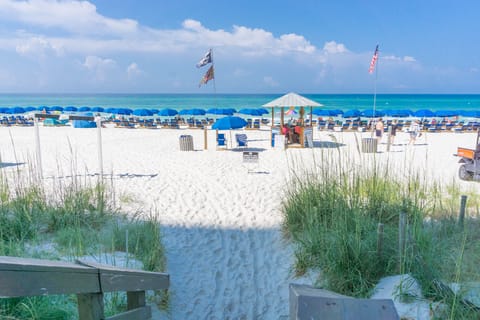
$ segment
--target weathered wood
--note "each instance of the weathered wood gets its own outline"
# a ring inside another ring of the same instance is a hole
[[[0,256],[0,297],[14,297],[59,294],[77,294],[79,316],[79,320],[99,320],[104,318],[103,292],[118,291],[127,291],[127,307],[130,311],[108,318],[112,320],[142,320],[151,318],[151,308],[146,306],[145,290],[154,290],[167,289],[169,285],[169,274],[119,268],[93,263],[79,262],[75,263]]]
[[[78,294],[77,297],[78,304],[79,320],[99,320],[104,319],[104,311],[103,294],[99,293],[93,293],[89,294]]]
[[[321,320],[327,319],[332,320],[366,320],[375,319],[398,320],[399,317],[391,299],[357,299],[321,289],[317,289],[309,286],[290,284],[290,320],[316,319]]]
[[[97,274],[93,273],[86,273],[66,272],[54,271],[50,272],[46,271],[39,272],[31,271],[0,271],[0,297],[7,297],[36,296],[41,295],[64,294],[70,294],[94,292],[100,292],[100,288]]]
[[[466,195],[462,195],[461,198],[459,215],[458,224],[461,229],[465,228],[464,227],[464,222],[466,207],[467,196]]]
[[[383,247],[384,229],[384,224],[382,223],[378,223],[377,230],[377,253],[378,257],[381,257],[383,254]]]
[[[89,262],[78,261],[78,262],[91,267],[97,268],[100,275],[101,287],[103,292],[122,291],[135,291],[154,290],[167,289],[169,286],[169,275],[164,273],[150,272],[137,270],[133,270],[113,267],[98,264]]]
[[[97,271],[93,269],[71,263],[58,261],[48,261],[36,259],[9,257],[0,256],[0,297],[12,297],[31,296],[55,294],[72,294],[92,292],[99,292],[100,290]]]
[[[144,320],[151,319],[152,315],[151,310],[152,309],[148,306],[140,308],[139,308],[132,310],[127,311],[123,313],[110,317],[109,317],[104,320]]]
[[[398,270],[401,274],[402,271],[404,255],[405,248],[406,230],[406,213],[402,212],[401,212],[399,216],[399,253]]]
[[[145,291],[132,292],[130,291],[128,292],[127,293],[127,310],[132,310],[146,305]]]

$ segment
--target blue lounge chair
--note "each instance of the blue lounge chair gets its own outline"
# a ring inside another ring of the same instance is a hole
[[[239,147],[246,147],[248,146],[247,135],[245,134],[237,134],[235,135],[236,139],[237,145]]]
[[[218,133],[217,138],[217,149],[222,148],[227,148],[227,141],[224,133]]]

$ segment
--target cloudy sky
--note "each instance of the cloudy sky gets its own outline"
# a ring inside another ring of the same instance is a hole
[[[79,1],[67,0],[32,0],[24,1],[0,0],[0,93],[211,93],[213,89],[220,93],[281,93],[292,91],[307,93],[371,93],[376,83],[378,93],[480,93],[480,44],[478,40],[480,2],[475,0],[454,1],[440,0],[369,1],[361,0],[328,1],[316,0],[211,1],[117,0]],[[196,68],[196,64],[210,47],[213,51],[215,80],[199,88],[198,83],[208,67]],[[368,70],[374,49],[378,43],[380,50],[376,73],[369,74]]]

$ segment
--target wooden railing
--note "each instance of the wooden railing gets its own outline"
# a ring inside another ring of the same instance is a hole
[[[169,287],[169,274],[119,268],[87,262],[76,261],[77,263],[0,256],[0,298],[66,294],[77,294],[79,320],[142,320],[151,318],[151,307],[146,306],[145,291],[165,289]],[[107,318],[104,317],[103,292],[125,291],[127,295],[127,312]]]

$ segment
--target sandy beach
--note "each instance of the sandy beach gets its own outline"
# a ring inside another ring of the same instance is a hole
[[[460,181],[457,176],[458,158],[453,156],[458,146],[474,148],[476,133],[426,133],[413,145],[408,145],[408,133],[399,133],[389,153],[384,136],[376,154],[365,154],[357,151],[357,141],[363,137],[370,137],[370,133],[314,131],[315,148],[279,150],[270,146],[270,132],[266,127],[262,130],[239,130],[248,136],[248,150],[259,151],[259,164],[255,165],[243,163],[242,149],[216,151],[215,131],[208,130],[208,149],[204,151],[204,131],[199,129],[130,129],[106,128],[102,130],[104,172],[110,176],[117,194],[130,200],[122,203],[122,211],[132,214],[157,215],[162,223],[163,239],[167,254],[168,272],[171,278],[170,319],[288,319],[288,285],[293,282],[311,284],[312,279],[294,279],[292,270],[294,261],[292,245],[283,239],[281,231],[282,218],[281,207],[285,184],[290,178],[294,168],[310,169],[326,152],[340,161],[352,161],[359,164],[367,158],[394,163],[400,169],[409,165],[419,170],[428,178],[437,179],[446,185],[454,181],[466,190],[480,190],[480,183]],[[47,182],[51,176],[70,175],[75,161],[74,173],[99,173],[96,129],[77,129],[70,127],[40,127],[43,174]],[[27,165],[35,157],[35,136],[33,127],[0,127],[0,150],[2,169],[6,172],[13,170],[17,163],[22,170],[28,170]],[[193,137],[195,151],[179,151],[179,136],[187,134]],[[226,130],[226,136],[230,141],[230,133]]]

